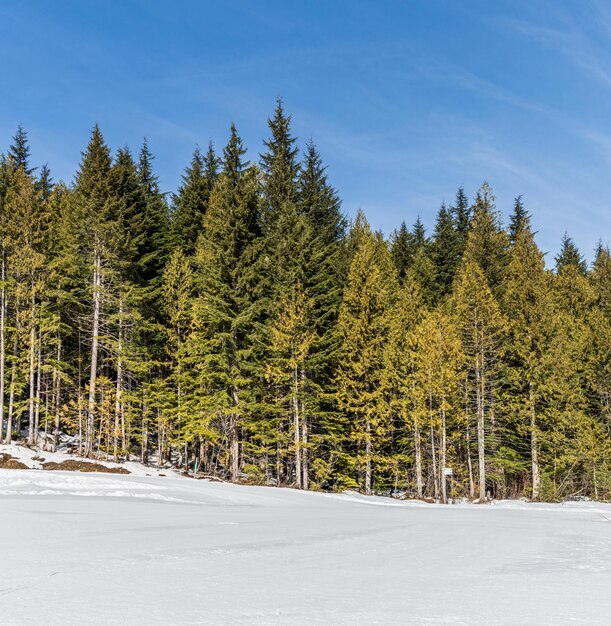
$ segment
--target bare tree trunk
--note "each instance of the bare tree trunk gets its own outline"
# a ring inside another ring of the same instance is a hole
[[[441,491],[442,502],[446,505],[448,501],[447,496],[447,478],[445,472],[447,461],[446,457],[447,453],[446,428],[446,422],[445,399],[444,393],[442,391],[441,402],[441,410],[442,424],[441,437],[440,460],[440,469]]]
[[[5,399],[5,374],[6,352],[5,338],[6,316],[6,289],[5,285],[6,273],[6,263],[4,247],[4,241],[2,245],[0,264],[1,262],[0,277],[1,282],[0,291],[0,442],[3,441],[3,430]]]
[[[54,409],[54,423],[53,446],[53,451],[56,452],[59,445],[60,429],[60,386],[59,363],[61,359],[61,336],[58,331],[57,362],[53,370]],[[79,395],[80,393],[80,386],[79,388]]]
[[[301,436],[303,448],[302,451],[302,485],[304,490],[309,490],[309,464],[308,451],[307,447],[308,441],[308,427],[303,408],[303,403],[302,406]]]
[[[436,452],[434,430],[433,426],[430,427],[431,441],[431,449],[433,469],[434,496],[436,500],[439,499],[439,478],[437,462],[437,456]]]
[[[467,456],[467,460],[469,479],[469,490],[470,498],[473,500],[475,496],[475,487],[471,455],[470,444],[469,426],[467,421],[466,428],[466,442]]]
[[[93,282],[93,311],[92,338],[90,368],[89,395],[88,399],[85,453],[86,456],[91,456],[94,450],[95,428],[95,409],[96,385],[98,358],[99,338],[101,286],[101,262],[99,246],[99,242],[96,242],[94,257]]]
[[[123,374],[122,369],[122,316],[123,312],[122,303],[120,300],[119,305],[119,311],[118,344],[117,350],[118,354],[117,361],[117,374],[115,398],[114,430],[113,435],[113,457],[115,462],[118,462],[118,447],[120,420],[121,408],[122,378]]]
[[[307,446],[308,440],[308,423],[305,408],[305,403],[302,397],[301,404],[301,437],[302,447],[301,451],[302,473],[302,486],[304,490],[309,490],[309,481],[308,450]],[[305,387],[305,372],[302,367],[300,374],[301,378],[302,394]]]
[[[239,477],[239,449],[238,416],[236,411],[230,415],[230,422],[229,426],[230,434],[230,468],[232,481],[237,481]],[[233,386],[231,390],[231,394],[233,405],[237,409],[239,399],[237,387]]]
[[[35,415],[34,419],[35,441],[37,441],[40,422],[41,394],[42,370],[42,329],[39,328],[38,338],[37,357],[36,387],[35,396]],[[45,417],[45,424],[46,422],[46,415]],[[45,442],[46,444],[46,437]]]
[[[416,417],[414,414],[414,439],[415,457],[416,485],[418,497],[421,499],[423,498],[422,453],[421,446],[421,437],[420,428]]]
[[[485,413],[484,409],[485,393],[485,378],[483,374],[483,354],[481,357],[481,361],[478,353],[478,362],[476,366],[477,420],[478,459],[479,487],[479,501],[483,503],[486,499],[486,477],[485,454]]]
[[[296,365],[293,372],[293,383],[292,406],[293,410],[294,432],[295,457],[294,461],[295,467],[295,478],[297,488],[301,489],[302,487],[301,465],[300,434],[299,404],[298,395],[298,370]]]
[[[531,410],[530,420],[531,442],[532,481],[532,500],[538,500],[540,497],[540,470],[538,458],[538,440],[536,426],[536,411],[532,386],[529,391]]]
[[[29,360],[28,377],[29,387],[28,410],[28,444],[32,445],[36,443],[37,435],[35,431],[35,365],[36,343],[35,314],[35,300],[32,294],[30,316],[29,351]]]
[[[371,426],[370,421],[368,416],[366,422],[365,456],[365,461],[366,465],[365,470],[365,493],[369,496],[372,492],[372,462],[371,455],[372,457],[371,446]]]
[[[7,424],[7,430],[6,443],[8,444],[12,443],[13,420],[16,379],[17,340],[16,336],[13,345],[13,360],[11,366],[11,377],[9,389],[9,400]]]

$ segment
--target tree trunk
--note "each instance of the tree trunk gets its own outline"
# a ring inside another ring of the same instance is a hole
[[[435,443],[434,430],[433,426],[430,427],[431,441],[431,449],[433,469],[434,495],[435,499],[438,500],[439,498],[439,487],[437,459]]]
[[[239,479],[239,443],[238,420],[237,412],[235,412],[230,415],[230,422],[229,426],[230,434],[230,464],[231,480],[235,482]],[[233,405],[237,409],[239,400],[237,387],[233,386],[231,390],[231,394]]]
[[[475,485],[474,481],[473,468],[471,456],[470,443],[469,426],[467,420],[466,427],[466,444],[467,460],[469,479],[469,493],[472,501],[475,497]]]
[[[371,426],[369,418],[367,416],[366,423],[365,457],[366,466],[365,469],[365,493],[370,496],[372,492],[372,470],[371,447]]]
[[[0,271],[0,278],[1,282],[0,291],[0,442],[3,441],[3,430],[5,399],[5,372],[6,354],[5,337],[6,315],[6,290],[5,283],[6,273],[4,244],[3,242],[0,261],[1,266]]]
[[[298,396],[298,387],[299,383],[297,366],[294,367],[293,374],[293,388],[292,401],[294,434],[295,456],[294,460],[295,470],[295,479],[297,488],[302,489],[301,462],[300,437],[299,401]]]
[[[37,434],[35,431],[35,366],[36,344],[35,313],[35,300],[33,295],[31,300],[30,319],[29,346],[29,360],[28,377],[29,387],[28,410],[28,444],[33,446],[36,442]]]
[[[40,422],[41,394],[42,370],[42,330],[39,328],[38,338],[37,355],[36,387],[35,396],[35,414],[34,419],[35,441],[37,441]],[[46,444],[46,438],[45,436],[44,445]],[[45,424],[46,422],[46,413],[45,415]]]
[[[117,373],[115,399],[114,423],[113,442],[113,457],[116,463],[119,459],[118,448],[120,423],[121,409],[122,378],[123,374],[122,367],[122,316],[123,312],[122,303],[120,300],[119,307],[119,318],[117,356]]]
[[[418,497],[421,499],[423,498],[423,487],[422,464],[421,435],[419,425],[416,416],[414,416],[414,439],[416,474],[416,485]]]
[[[534,395],[531,387],[529,391],[531,410],[530,420],[531,442],[532,481],[532,500],[538,500],[540,497],[540,470],[538,458],[538,440],[536,426],[536,411],[534,399]]]
[[[483,503],[486,499],[486,478],[485,455],[485,417],[484,408],[485,386],[485,380],[482,370],[482,363],[478,363],[476,367],[477,397],[477,429],[478,451],[479,494],[479,501]]]
[[[91,350],[89,392],[87,414],[85,456],[91,456],[94,450],[95,428],[95,407],[99,338],[101,286],[101,260],[100,255],[99,244],[97,241],[94,256],[93,283],[93,316],[91,337],[92,341]]]
[[[302,473],[302,486],[304,490],[308,490],[309,486],[308,447],[307,449],[308,437],[308,426],[304,400],[302,397],[301,404],[301,437],[302,447],[301,451]],[[302,367],[300,374],[301,378],[302,394],[305,386],[305,372]]]
[[[61,388],[60,384],[59,365],[61,358],[61,337],[58,331],[57,358],[57,362],[53,370],[54,409],[54,423],[53,446],[53,451],[56,452],[59,446],[60,428],[60,392]]]
[[[446,424],[445,397],[442,392],[441,401],[441,410],[442,424],[441,437],[440,460],[440,470],[441,490],[442,502],[446,505],[448,501],[447,494],[447,478],[445,472],[447,463],[446,454],[447,456]]]

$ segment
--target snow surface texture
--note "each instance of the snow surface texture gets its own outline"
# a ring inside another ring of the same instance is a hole
[[[13,625],[46,624],[212,624],[306,624],[511,625],[611,624],[611,505],[584,503],[553,505],[502,502],[490,505],[431,505],[349,494],[335,495],[197,481],[175,476],[145,476],[149,469],[141,467],[131,475],[91,474],[36,470],[0,470],[0,623]]]

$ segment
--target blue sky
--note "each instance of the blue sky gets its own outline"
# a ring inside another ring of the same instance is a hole
[[[205,146],[210,138],[221,149],[233,119],[255,159],[267,134],[266,119],[272,113],[276,96],[281,94],[302,144],[311,136],[319,146],[348,216],[363,208],[372,224],[388,233],[403,220],[411,224],[419,213],[430,230],[441,201],[451,202],[460,184],[471,198],[484,179],[494,187],[498,206],[507,215],[515,195],[523,194],[527,208],[533,212],[540,245],[553,256],[565,228],[589,258],[597,239],[611,240],[611,4],[589,1],[370,0],[172,2],[145,0],[0,2],[0,150],[5,150],[19,122],[28,130],[35,164],[49,163],[55,178],[71,179],[93,123],[97,120],[112,148],[127,144],[136,151],[144,135],[150,142],[164,191],[174,191],[196,143]]]

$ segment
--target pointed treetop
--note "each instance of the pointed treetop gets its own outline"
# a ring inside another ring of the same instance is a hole
[[[418,215],[413,227],[412,230],[413,245],[417,248],[424,246],[427,242],[426,231],[419,215]]]
[[[147,138],[144,137],[142,146],[139,153],[138,170],[139,178],[147,193],[158,193],[159,191],[158,177],[153,172],[152,164],[154,157],[149,148]]]
[[[513,243],[516,241],[518,234],[522,228],[526,227],[530,228],[530,216],[524,207],[522,200],[522,196],[515,197],[513,209],[510,219],[509,230],[510,241]]]
[[[112,161],[109,149],[105,141],[97,122],[91,133],[90,140],[85,150],[81,153],[82,157],[80,165],[75,177],[75,186],[83,193],[88,194],[97,189],[101,185],[105,185],[107,176],[110,170]]]
[[[206,179],[211,190],[218,176],[221,163],[220,158],[216,155],[212,141],[209,141],[207,153],[203,157],[204,176]]]
[[[471,210],[469,206],[469,202],[462,186],[460,186],[457,192],[454,206],[451,207],[451,211],[456,225],[457,231],[464,236],[468,230],[471,217]]]
[[[578,271],[580,274],[585,275],[587,272],[587,264],[583,256],[579,251],[572,239],[566,231],[562,238],[561,245],[561,249],[559,253],[555,258],[556,264],[556,273],[560,273],[567,268],[571,267]]]
[[[8,151],[8,156],[13,162],[15,167],[23,169],[30,176],[36,168],[29,168],[30,148],[27,133],[20,122],[13,138],[13,144],[10,145]]]
[[[299,164],[297,160],[298,149],[294,145],[297,139],[291,135],[291,116],[285,114],[281,99],[277,99],[277,104],[273,118],[268,119],[268,125],[272,135],[264,144],[266,150],[261,156],[261,168],[265,177],[265,194],[267,202],[268,223],[273,223],[285,203],[295,201],[297,193],[297,179],[299,172]]]
[[[326,173],[326,169],[314,143],[310,140],[307,144],[298,182],[298,204],[300,213],[306,217],[317,231],[318,236],[325,230],[325,239],[339,240],[345,231],[345,220],[340,211],[341,203],[335,189],[329,184]]]
[[[230,128],[230,137],[228,142],[223,151],[223,172],[227,177],[232,186],[236,184],[245,168],[249,165],[249,161],[243,161],[242,157],[246,154],[246,150],[240,137],[237,132],[235,124],[232,122]]]
[[[50,196],[52,192],[53,188],[53,181],[50,170],[47,164],[44,164],[41,168],[40,173],[36,182],[36,186],[37,190],[41,192],[42,198],[43,200],[47,200]]]

